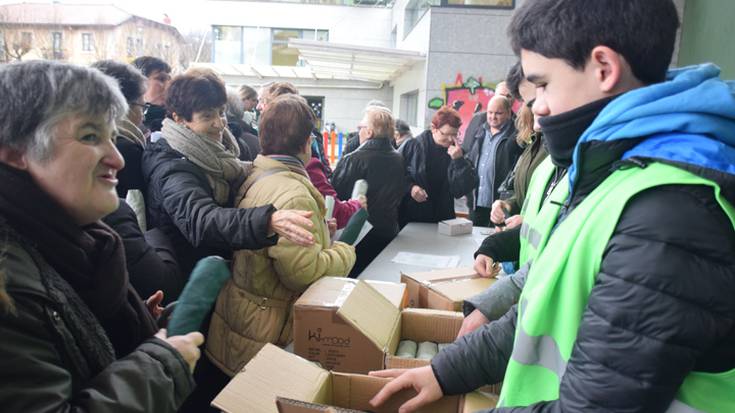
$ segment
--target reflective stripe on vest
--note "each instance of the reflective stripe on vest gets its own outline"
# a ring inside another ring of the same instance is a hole
[[[553,225],[560,209],[560,205],[564,203],[568,195],[568,180],[562,179],[547,198],[545,195],[547,186],[557,170],[549,156],[536,168],[532,176],[521,213],[523,220],[520,232],[520,245],[519,262],[523,263],[533,259],[546,241],[543,236],[548,222],[553,215],[551,225]]]
[[[719,186],[715,183],[678,168],[654,162],[646,167],[615,171],[591,193],[552,231],[556,218],[552,209],[545,204],[531,222],[531,227],[539,229],[541,236],[540,250],[531,257],[534,261],[521,296],[514,348],[507,368],[499,406],[525,406],[542,401],[558,399],[560,384],[575,343],[582,316],[599,271],[604,251],[613,233],[622,212],[629,200],[638,193],[652,187],[671,184],[688,185],[704,185],[712,188],[716,199],[735,227],[735,209],[721,196]],[[683,413],[735,411],[735,370],[714,374],[690,371],[669,408],[670,413]],[[529,187],[529,191],[536,191],[547,183],[537,179],[536,187]]]

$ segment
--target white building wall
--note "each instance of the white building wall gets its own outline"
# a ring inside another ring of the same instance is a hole
[[[449,84],[453,83],[458,74],[462,74],[465,80],[471,76],[477,79],[482,78],[484,82],[495,83],[503,79],[509,69],[517,60],[511,48],[506,32],[513,10],[497,9],[434,7],[431,11],[431,26],[429,52],[427,57],[426,98],[423,105],[426,109],[429,100],[435,97],[442,97],[442,83]],[[427,108],[424,114],[424,121],[428,125],[434,111]],[[521,2],[517,1],[516,7]]]

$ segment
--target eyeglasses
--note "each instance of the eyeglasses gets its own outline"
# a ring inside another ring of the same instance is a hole
[[[526,107],[530,109],[532,108],[533,104],[534,104],[536,99],[535,98],[533,99],[529,100],[531,101],[526,102]]]
[[[137,106],[143,108],[144,110],[148,108],[148,104],[144,104],[133,102],[132,102],[128,105],[133,106]]]
[[[440,129],[437,129],[438,132],[442,135],[449,138],[456,139],[459,135],[459,133],[446,133]]]

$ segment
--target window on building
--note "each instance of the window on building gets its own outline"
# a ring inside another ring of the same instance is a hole
[[[329,37],[328,30],[272,28],[229,26],[213,26],[213,54],[215,63],[267,65],[292,66],[300,66],[304,63],[299,59],[298,50],[289,48],[288,41],[293,38],[327,41]]]
[[[514,0],[442,0],[442,6],[460,6],[483,7],[510,8],[514,7]]]
[[[82,51],[87,52],[89,52],[93,51],[92,34],[90,33],[82,33]]]
[[[143,40],[142,38],[139,38],[135,39],[135,51],[137,55],[141,55],[143,52]]]
[[[404,25],[403,38],[405,39],[412,30],[415,27],[431,6],[437,6],[441,5],[441,2],[447,0],[409,0],[404,10]]]
[[[59,60],[63,58],[62,53],[62,32],[52,32],[52,51],[54,60]]]
[[[22,32],[21,35],[21,47],[25,49],[30,49],[32,46],[32,41],[33,37],[32,32]]]
[[[417,90],[400,95],[400,119],[404,120],[410,125],[418,126],[418,121],[417,117],[418,111],[418,90]]]
[[[127,37],[126,46],[126,52],[127,56],[131,57],[135,55],[135,42],[133,38],[131,37]]]
[[[288,43],[289,39],[303,39],[324,41],[328,41],[328,30],[290,29],[272,29],[272,38],[271,47],[272,51],[271,60],[271,64],[275,66],[303,66],[304,62],[299,59],[299,54],[297,49],[289,48]]]
[[[215,62],[220,63],[236,64],[243,63],[243,42],[242,27],[234,26],[216,26],[213,28],[214,34],[214,56]]]

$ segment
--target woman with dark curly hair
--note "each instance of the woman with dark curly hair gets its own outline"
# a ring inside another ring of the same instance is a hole
[[[161,139],[147,147],[143,157],[143,172],[146,183],[149,226],[160,231],[172,242],[183,273],[188,274],[199,259],[211,255],[230,257],[234,250],[263,248],[276,244],[279,236],[284,236],[298,244],[307,246],[314,243],[313,237],[306,228],[311,228],[310,212],[284,210],[278,211],[271,204],[249,209],[234,208],[233,195],[247,176],[252,166],[239,160],[239,146],[226,128],[225,107],[227,98],[225,86],[220,78],[212,72],[196,71],[177,76],[171,82],[167,90],[166,105],[171,117],[164,120]]]

